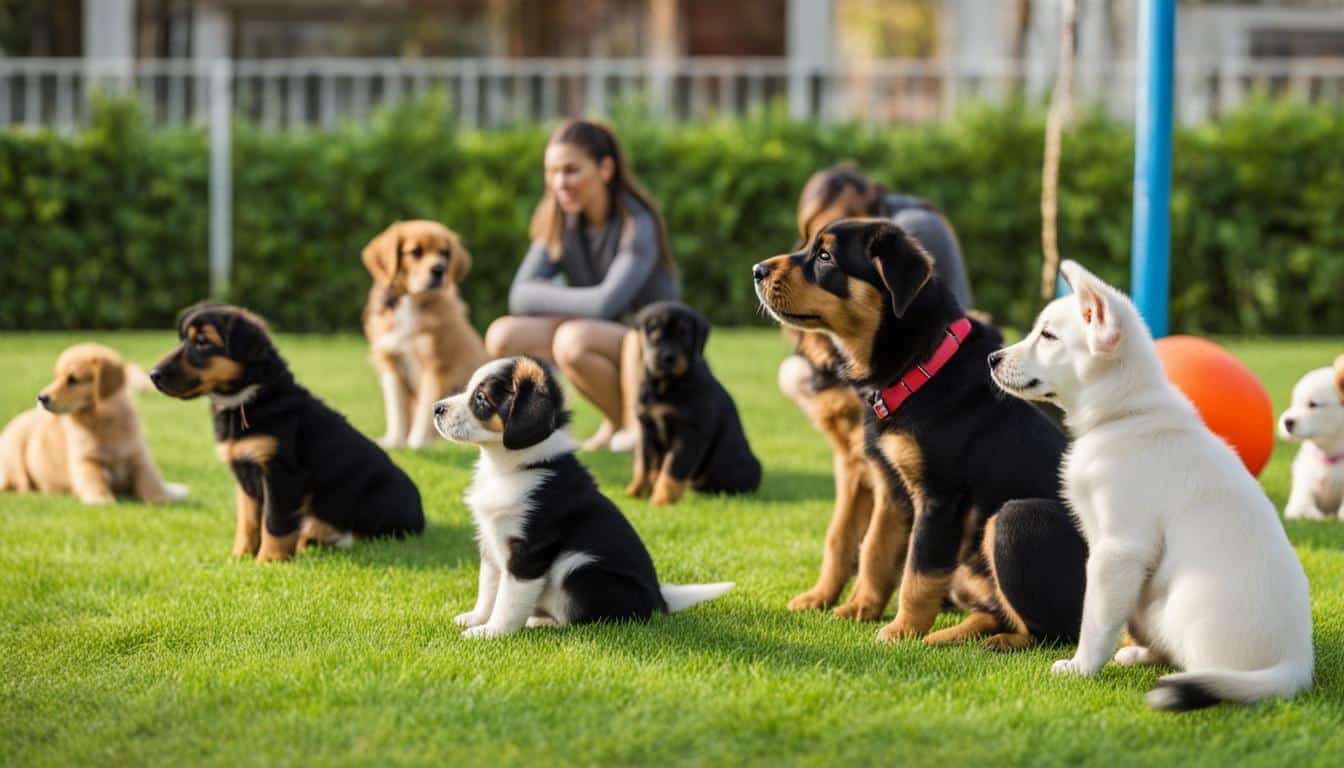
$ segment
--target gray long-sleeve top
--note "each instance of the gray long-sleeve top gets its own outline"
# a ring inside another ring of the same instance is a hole
[[[626,216],[614,215],[600,228],[583,228],[578,216],[567,217],[562,252],[558,261],[551,259],[545,241],[533,241],[514,278],[509,295],[509,312],[515,315],[550,315],[591,317],[618,320],[652,302],[679,299],[680,287],[675,276],[661,257],[656,220],[634,197],[626,196],[623,200],[633,231],[625,238]],[[564,276],[565,284],[556,283],[556,276]]]

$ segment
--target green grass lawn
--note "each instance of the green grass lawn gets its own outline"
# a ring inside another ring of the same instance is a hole
[[[422,539],[361,544],[348,551],[306,551],[292,563],[263,566],[229,560],[234,518],[230,475],[214,456],[206,404],[143,394],[138,407],[166,479],[191,485],[189,503],[152,508],[133,503],[90,509],[67,497],[1,496],[0,506],[0,765],[285,764],[652,764],[965,764],[1339,764],[1344,753],[1344,523],[1292,523],[1287,528],[1311,580],[1318,664],[1316,688],[1295,701],[1174,715],[1146,711],[1141,697],[1162,671],[1107,667],[1096,680],[1054,679],[1048,667],[1072,649],[1044,648],[1004,657],[971,646],[933,649],[914,642],[880,647],[873,640],[880,623],[858,624],[784,610],[788,598],[813,583],[832,499],[829,450],[773,383],[786,347],[774,330],[719,331],[710,339],[710,362],[735,396],[766,473],[763,489],[751,499],[688,498],[672,509],[624,499],[629,457],[590,454],[585,461],[643,536],[666,582],[734,580],[739,586],[722,599],[649,624],[530,631],[492,642],[464,641],[451,619],[474,602],[477,562],[468,513],[461,500],[475,452],[444,443],[427,452],[394,454],[420,486],[430,524]],[[281,337],[280,346],[302,381],[369,434],[382,433],[382,405],[363,342],[353,337]],[[0,419],[29,407],[59,351],[76,340],[102,340],[146,367],[173,343],[167,333],[0,336]],[[1330,362],[1344,342],[1273,340],[1229,343],[1263,378],[1280,410],[1299,374]],[[1280,509],[1289,491],[1292,447],[1280,444],[1262,479]],[[576,403],[576,433],[584,437],[596,424],[592,408]]]

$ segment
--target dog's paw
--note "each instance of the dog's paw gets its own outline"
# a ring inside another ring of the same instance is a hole
[[[379,446],[385,449],[405,448],[407,444],[404,439],[390,435],[384,435],[376,441]]]
[[[1019,650],[1029,647],[1034,643],[1034,639],[1030,634],[1022,633],[1000,633],[985,639],[981,646],[987,651],[1005,653]]]
[[[626,495],[632,498],[645,498],[649,493],[648,484],[640,482],[632,482],[626,487],[625,491]]]
[[[1327,516],[1313,504],[1309,503],[1300,505],[1291,505],[1286,508],[1284,514],[1286,519],[1319,520],[1326,519]]]
[[[1147,647],[1130,645],[1119,649],[1113,657],[1113,661],[1119,666],[1144,666],[1157,664],[1156,655]]]
[[[1063,659],[1054,662],[1051,669],[1052,674],[1063,676],[1072,676],[1087,677],[1095,674],[1085,669],[1083,663],[1075,658]]]
[[[430,446],[433,442],[433,436],[427,436],[425,437],[412,437],[407,440],[406,447],[415,450],[419,450]]]
[[[90,493],[80,496],[82,503],[89,505],[106,505],[115,503],[116,499],[114,495],[110,493]]]
[[[554,618],[549,616],[532,616],[527,619],[525,627],[530,628],[555,628],[560,626],[559,622]]]
[[[164,483],[164,500],[170,502],[178,502],[186,500],[190,493],[188,485],[168,482],[170,483]]]
[[[473,639],[485,639],[501,637],[511,633],[508,630],[492,626],[488,623],[466,629],[462,634],[462,638]]]
[[[791,599],[787,605],[788,610],[797,612],[823,610],[833,604],[835,599],[826,594],[814,589],[802,593]]]
[[[261,564],[273,562],[283,562],[292,559],[293,554],[281,551],[270,550],[263,548],[258,553],[255,559],[257,563]]]
[[[481,616],[473,611],[460,614],[452,620],[458,625],[470,628],[479,626],[485,624],[488,620],[488,616]]]
[[[928,629],[919,626],[912,622],[903,613],[898,611],[896,618],[879,631],[876,638],[878,643],[889,643],[903,640],[920,638],[925,635]]]
[[[884,604],[857,596],[852,596],[849,601],[833,609],[833,615],[839,618],[857,621],[868,621],[880,619]]]

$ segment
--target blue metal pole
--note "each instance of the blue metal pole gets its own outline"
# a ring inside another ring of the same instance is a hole
[[[1138,70],[1136,74],[1136,129],[1132,245],[1132,295],[1154,338],[1167,336],[1169,325],[1170,265],[1170,196],[1172,140],[1172,107],[1176,0],[1141,0],[1138,30]]]

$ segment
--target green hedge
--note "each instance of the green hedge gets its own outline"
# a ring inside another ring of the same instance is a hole
[[[1042,115],[1033,109],[977,107],[942,125],[879,127],[798,123],[772,112],[738,120],[672,126],[631,114],[615,121],[637,171],[663,206],[689,300],[721,323],[759,322],[747,267],[792,245],[796,194],[810,171],[843,160],[851,160],[894,188],[922,195],[942,206],[959,231],[979,306],[1010,325],[1027,326],[1037,308]],[[241,125],[235,137],[234,300],[249,305],[286,331],[355,329],[369,280],[357,256],[367,240],[394,218],[439,218],[462,234],[476,261],[465,288],[478,327],[504,311],[508,282],[525,248],[528,217],[539,194],[545,125],[486,132],[457,131],[434,99],[379,114],[371,123],[322,133],[268,134]],[[161,327],[207,290],[207,150],[202,130],[151,130],[131,103],[101,103],[89,130],[76,135],[0,133],[0,329]],[[1172,327],[1179,331],[1235,333],[1344,333],[1344,258],[1344,112],[1277,101],[1253,104],[1221,122],[1177,132],[1174,170]],[[1133,136],[1127,127],[1093,114],[1080,120],[1065,137],[1060,204],[1061,251],[1124,286],[1128,281]]]

